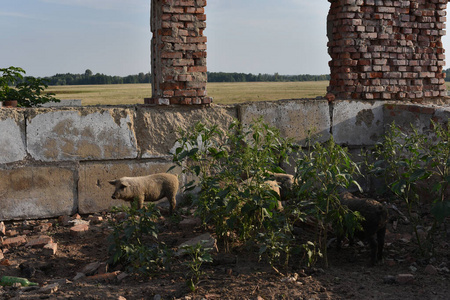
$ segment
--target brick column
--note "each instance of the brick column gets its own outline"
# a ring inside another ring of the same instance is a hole
[[[151,45],[152,83],[152,98],[145,99],[146,104],[163,104],[167,105],[174,104],[210,104],[212,99],[207,97],[206,86],[207,79],[206,54],[206,38],[203,34],[206,24],[206,17],[204,9],[207,0],[151,0],[151,30],[153,35]]]
[[[443,68],[445,64],[445,56],[441,38],[445,35],[446,9],[448,0],[329,0],[331,6],[328,17],[328,52],[332,59],[330,63],[331,78],[328,92],[334,94],[339,99],[375,99],[388,100],[415,99],[441,97],[446,96]]]

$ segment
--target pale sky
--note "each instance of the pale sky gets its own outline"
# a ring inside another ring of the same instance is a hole
[[[94,73],[123,76],[150,71],[150,0],[0,0],[0,67],[18,66],[26,70],[28,75],[37,76],[49,76],[59,73],[83,73],[88,68]],[[217,72],[221,71],[226,72],[298,74],[329,74],[326,29],[326,19],[330,5],[327,0],[209,0],[206,8],[207,20],[207,57],[208,71]],[[444,40],[444,47],[449,47],[447,36]]]

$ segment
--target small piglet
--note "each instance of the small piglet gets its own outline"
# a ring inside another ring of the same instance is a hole
[[[270,180],[274,180],[279,184],[280,196],[282,201],[287,201],[294,197],[293,196],[293,190],[295,179],[293,175],[284,173],[274,173],[270,172],[269,174],[270,174],[269,178]]]
[[[145,201],[155,202],[167,196],[170,204],[170,215],[174,212],[176,205],[176,196],[179,184],[177,176],[172,174],[164,173],[159,173],[151,175],[139,177],[123,177],[117,180],[109,181],[110,184],[115,186],[115,190],[112,196],[112,199],[119,199],[131,202],[137,199],[139,209],[143,207]]]
[[[361,223],[363,231],[356,231],[355,235],[358,239],[367,241],[369,243],[371,250],[371,265],[375,265],[377,262],[382,260],[382,254],[384,245],[386,226],[388,219],[388,213],[386,208],[379,202],[372,199],[358,198],[349,193],[343,193],[341,196],[341,204],[347,206],[352,211],[357,211],[365,218]],[[340,241],[342,237],[338,237],[338,246],[340,246]],[[352,239],[350,239],[351,243]]]

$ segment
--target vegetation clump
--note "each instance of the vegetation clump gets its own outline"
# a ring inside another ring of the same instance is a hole
[[[334,235],[339,242],[342,237],[362,237],[371,243],[371,264],[381,260],[388,217],[384,206],[377,201],[349,198],[345,191],[363,192],[358,182],[364,178],[377,176],[384,179],[386,199],[396,202],[406,209],[413,226],[419,251],[423,255],[433,255],[436,240],[445,228],[445,223],[450,215],[450,203],[447,196],[450,179],[450,132],[447,127],[433,123],[432,131],[424,135],[413,128],[411,134],[405,134],[394,123],[381,142],[364,154],[365,159],[360,164],[354,161],[347,148],[337,144],[332,138],[323,143],[308,141],[306,147],[302,148],[294,145],[291,140],[283,138],[277,129],[269,126],[259,119],[247,125],[234,121],[225,131],[216,126],[199,123],[187,130],[180,130],[173,156],[174,167],[178,166],[188,178],[195,178],[183,187],[185,197],[189,199],[195,215],[201,218],[204,229],[213,230],[221,250],[232,251],[237,247],[258,253],[260,260],[267,261],[276,271],[279,265],[287,270],[294,258],[311,267],[320,262],[328,266],[327,250]],[[133,270],[148,271],[164,268],[165,263],[170,263],[170,250],[155,241],[150,245],[142,243],[144,236],[149,234],[155,238],[157,213],[152,204],[149,208],[125,210],[128,216],[126,221],[114,224],[115,231],[111,236],[111,248],[112,260],[131,266]],[[183,264],[189,268],[188,286],[194,292],[203,274],[202,264],[212,261],[208,251],[199,244],[187,249],[191,259]],[[279,178],[289,179],[289,184],[278,181],[278,188],[284,189],[284,199],[266,182]],[[299,236],[295,230],[308,225],[310,234]],[[282,165],[295,169],[295,176],[284,175]],[[426,194],[434,196],[430,204],[422,195],[428,185],[433,187]]]
[[[0,68],[1,75],[0,80],[0,101],[5,101],[16,100],[19,107],[38,107],[47,102],[59,102],[60,100],[53,97],[54,93],[44,93],[44,90],[49,87],[44,79],[27,76],[23,76],[26,72],[21,68],[12,66],[8,68]]]

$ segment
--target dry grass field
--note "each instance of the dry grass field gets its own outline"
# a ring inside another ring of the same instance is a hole
[[[213,97],[213,102],[217,104],[229,104],[253,101],[258,101],[307,98],[314,98],[325,95],[328,81],[319,81],[317,82],[249,82],[227,83],[208,83],[207,88],[208,92],[208,96]],[[91,85],[69,86],[51,86],[46,90],[56,94],[56,98],[63,99],[82,99],[82,105],[111,105],[144,103],[144,98],[151,97],[151,84],[123,84],[121,85]]]
[[[208,83],[207,87],[208,91],[208,96],[213,97],[213,102],[217,104],[230,104],[254,101],[268,101],[286,99],[315,98],[320,96],[324,96],[328,85],[328,81],[319,81],[315,82],[264,82]],[[50,86],[47,91],[54,92],[59,99],[81,99],[83,105],[111,105],[144,103],[144,98],[151,97],[151,84],[124,84],[120,85],[91,85],[69,86]],[[446,82],[447,87],[450,91],[450,82]]]

